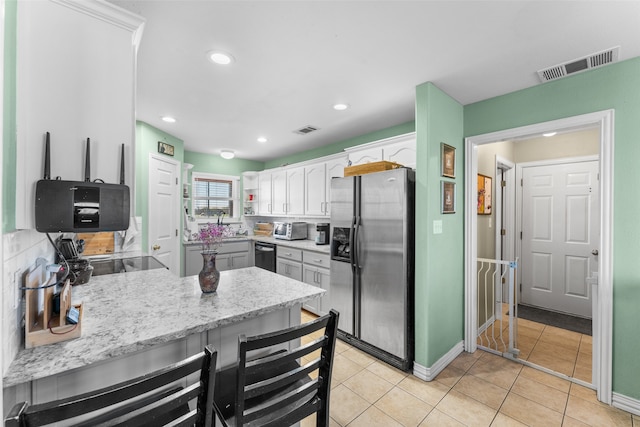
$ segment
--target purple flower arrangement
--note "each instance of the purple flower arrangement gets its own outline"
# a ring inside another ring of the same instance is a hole
[[[201,242],[202,246],[202,251],[207,252],[216,251],[222,243],[224,235],[225,226],[208,223],[206,225],[202,226],[198,232],[192,235],[193,239]]]

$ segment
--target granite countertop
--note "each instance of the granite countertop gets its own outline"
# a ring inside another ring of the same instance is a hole
[[[82,333],[80,338],[59,343],[21,350],[11,364],[3,379],[3,386],[7,387],[56,374],[137,351],[204,331],[296,305],[321,296],[325,290],[255,267],[239,269],[221,272],[220,284],[216,293],[203,294],[199,287],[197,276],[180,278],[165,269],[159,269],[93,277],[88,284],[72,287],[72,302],[83,304]]]
[[[223,242],[233,242],[250,240],[253,241],[258,241],[272,243],[277,245],[322,253],[326,254],[330,254],[330,245],[316,245],[314,240],[291,240],[277,239],[271,236],[263,236],[252,235],[248,236],[242,236],[227,238]],[[183,245],[188,246],[200,244],[198,241],[183,241]]]

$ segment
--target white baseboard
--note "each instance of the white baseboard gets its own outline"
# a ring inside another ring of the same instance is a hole
[[[640,415],[640,400],[628,397],[624,395],[613,392],[612,395],[612,406],[618,408],[636,415]]]
[[[413,375],[425,381],[431,381],[455,359],[459,355],[464,351],[464,342],[460,341],[450,350],[430,367],[425,367],[419,364],[414,361],[413,368]]]

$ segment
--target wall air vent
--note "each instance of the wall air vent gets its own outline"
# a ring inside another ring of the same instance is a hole
[[[293,132],[301,135],[305,135],[318,130],[320,128],[318,128],[314,126],[308,125],[304,127],[296,130]]]
[[[541,81],[544,82],[561,78],[571,74],[613,63],[618,61],[620,47],[618,46],[613,48],[560,64],[541,70],[537,72]]]

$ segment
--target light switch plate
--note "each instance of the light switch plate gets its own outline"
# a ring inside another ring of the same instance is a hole
[[[442,220],[434,220],[433,223],[433,234],[442,234],[443,230],[443,227]]]

